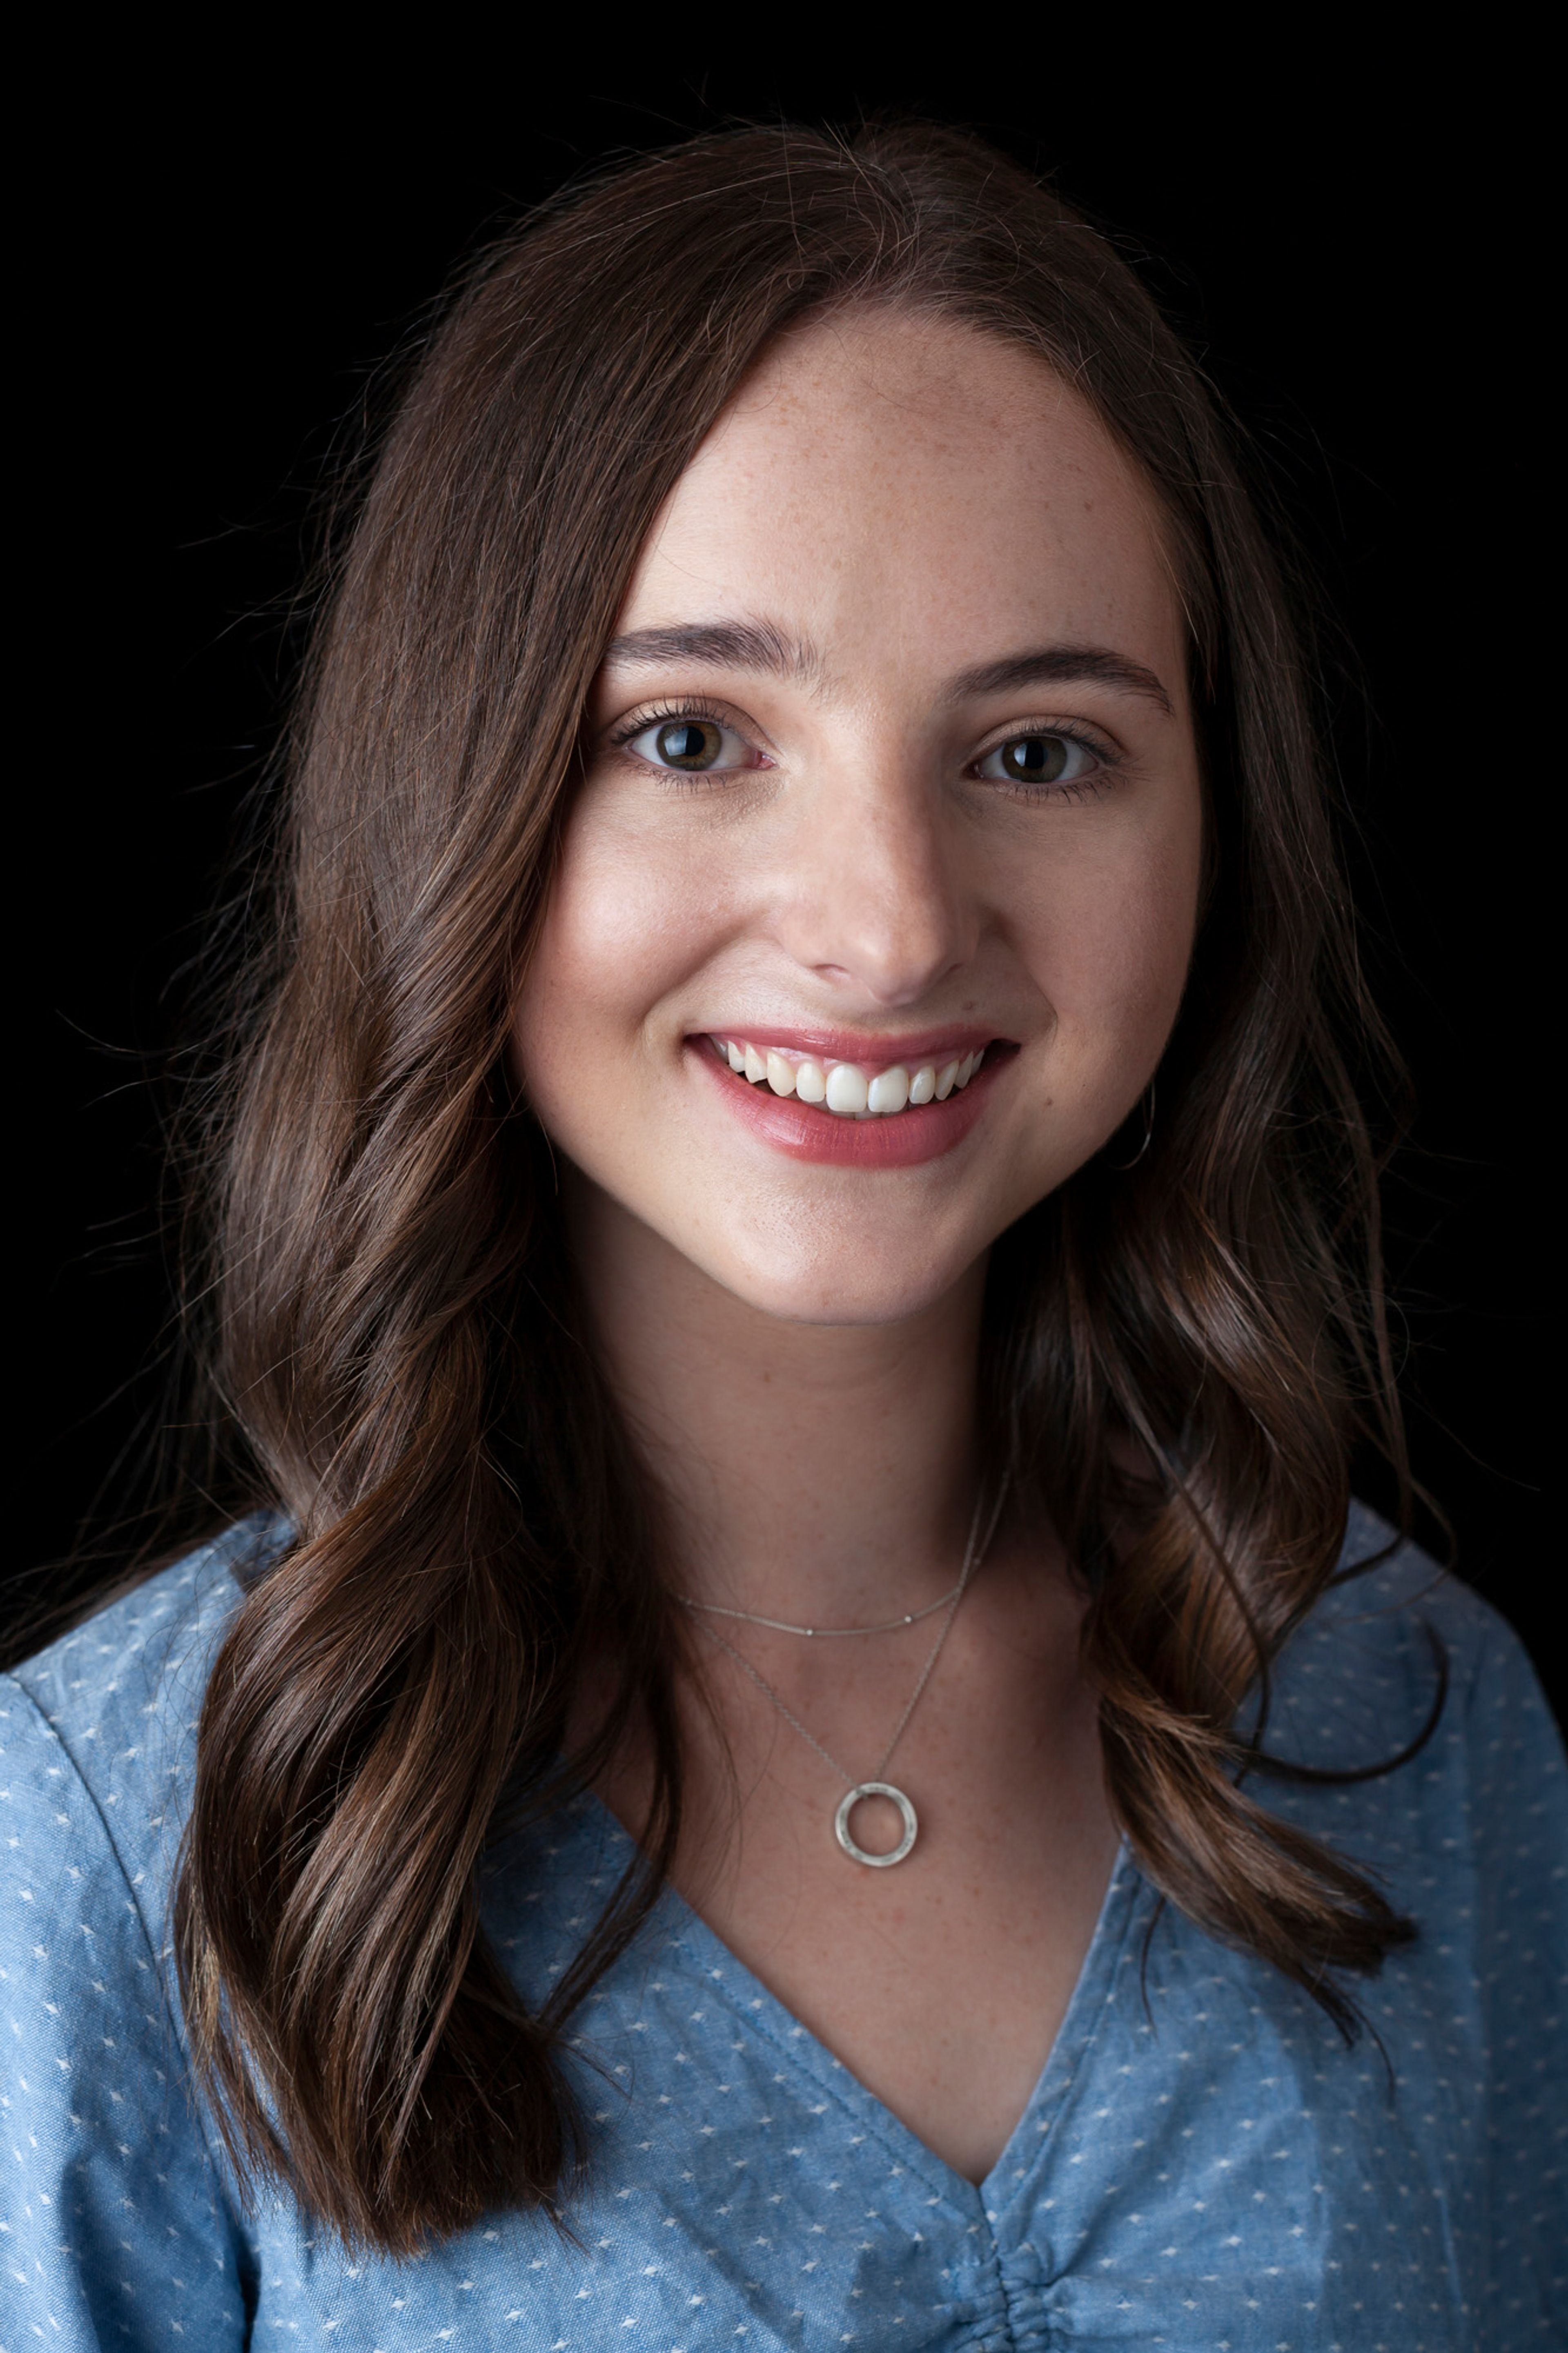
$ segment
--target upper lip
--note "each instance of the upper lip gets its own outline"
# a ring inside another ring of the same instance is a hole
[[[695,1035],[819,1056],[824,1060],[884,1067],[931,1060],[942,1053],[962,1055],[995,1043],[1006,1042],[994,1029],[971,1023],[958,1023],[894,1035],[874,1035],[816,1025],[747,1024],[744,1020],[708,1026]]]

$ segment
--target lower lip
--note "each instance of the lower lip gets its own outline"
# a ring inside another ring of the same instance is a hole
[[[911,1166],[936,1159],[955,1147],[967,1135],[984,1112],[992,1087],[1013,1056],[994,1048],[966,1088],[940,1102],[875,1118],[845,1117],[790,1097],[776,1096],[765,1083],[754,1084],[720,1061],[705,1039],[688,1040],[688,1048],[738,1116],[764,1142],[795,1158],[814,1163],[873,1169]]]

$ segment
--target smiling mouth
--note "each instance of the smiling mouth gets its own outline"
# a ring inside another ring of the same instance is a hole
[[[966,1089],[989,1057],[1005,1049],[1006,1041],[995,1040],[972,1050],[946,1052],[880,1065],[849,1060],[772,1045],[761,1046],[744,1039],[709,1033],[713,1053],[739,1078],[780,1098],[790,1098],[847,1120],[886,1120],[933,1103],[941,1103]]]

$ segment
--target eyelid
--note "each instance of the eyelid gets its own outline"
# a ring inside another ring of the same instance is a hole
[[[606,741],[619,749],[650,727],[687,720],[698,720],[725,728],[743,737],[753,749],[762,751],[755,728],[727,706],[700,695],[658,698],[634,708],[611,725]]]
[[[611,748],[624,752],[637,736],[658,725],[698,719],[738,734],[760,761],[772,765],[772,756],[756,739],[760,733],[717,700],[697,695],[656,699],[626,713],[607,729],[605,740]],[[1108,731],[1081,719],[1033,716],[1013,721],[989,733],[964,765],[971,770],[1006,743],[1024,737],[1055,735],[1082,745],[1107,767],[1120,765],[1127,754]],[[655,774],[672,775],[680,773],[655,768]],[[713,770],[710,776],[735,772]]]
[[[609,732],[606,748],[658,782],[659,786],[684,794],[732,787],[740,778],[773,769],[774,762],[755,740],[755,733],[717,706],[700,697],[682,697],[626,714]],[[664,726],[696,721],[712,726],[740,747],[739,758],[731,748],[721,765],[696,770],[669,765],[636,748],[637,740]]]
[[[968,765],[974,765],[1004,744],[1027,736],[1056,736],[1082,744],[1108,765],[1117,765],[1126,756],[1122,748],[1108,732],[1087,721],[1037,716],[1011,722],[996,730],[991,731],[971,755]]]

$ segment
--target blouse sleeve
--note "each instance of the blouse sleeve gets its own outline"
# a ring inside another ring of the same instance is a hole
[[[247,2250],[206,2145],[165,1998],[163,1971],[102,1812],[59,1736],[16,1680],[0,1676],[0,2158],[7,2177],[0,2200],[0,2344],[42,2341],[73,2353],[181,2348],[224,2353],[248,2343]]]
[[[1526,1654],[1510,1630],[1494,1621],[1468,1695],[1468,1740],[1471,1760],[1470,1888],[1489,2062],[1487,2094],[1491,2209],[1489,2221],[1494,2306],[1500,2308],[1497,2343],[1553,2341],[1555,2331],[1568,2328],[1568,2128],[1561,2089],[1568,2078],[1568,1775],[1561,1736]]]

